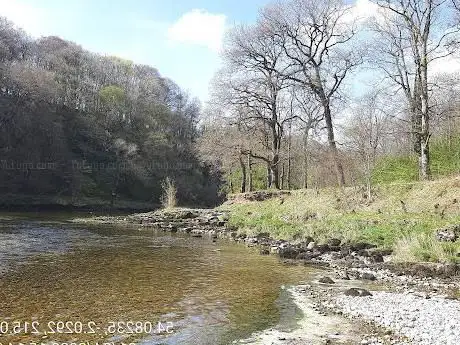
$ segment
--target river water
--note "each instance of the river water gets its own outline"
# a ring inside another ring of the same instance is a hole
[[[301,316],[282,286],[298,283],[307,279],[312,270],[301,266],[284,266],[274,256],[260,256],[258,251],[249,249],[242,245],[219,240],[215,242],[208,238],[194,238],[133,227],[75,225],[65,220],[71,215],[29,214],[0,214],[0,344],[36,341],[41,343],[60,342],[72,342],[94,344],[109,341],[119,344],[136,342],[141,344],[220,345],[249,337],[252,333],[271,327],[292,328]]]

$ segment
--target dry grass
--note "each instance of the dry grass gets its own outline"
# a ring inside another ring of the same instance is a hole
[[[161,197],[161,203],[163,207],[167,209],[176,207],[177,205],[177,189],[173,180],[168,177],[162,182],[162,187],[163,193]]]
[[[396,262],[417,262],[424,261],[426,262],[431,261],[448,263],[446,262],[458,262],[460,259],[457,255],[460,251],[460,243],[458,242],[454,243],[440,242],[436,240],[432,234],[427,234],[424,233],[420,234],[412,234],[400,240],[395,244],[393,257]]]
[[[266,232],[276,238],[289,240],[300,239],[310,236],[321,242],[333,237],[352,242],[361,241],[369,242],[385,248],[396,248],[396,257],[404,261],[451,261],[455,259],[460,243],[451,244],[439,243],[433,238],[435,229],[448,225],[460,223],[460,175],[435,181],[382,185],[375,187],[372,201],[365,198],[363,189],[354,187],[346,188],[329,188],[317,190],[297,190],[282,199],[275,198],[257,202],[248,202],[221,206],[231,211],[230,223],[239,228],[240,232],[251,234]],[[403,209],[401,201],[405,204],[407,211]]]

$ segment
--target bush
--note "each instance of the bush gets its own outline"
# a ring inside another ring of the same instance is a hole
[[[162,186],[163,193],[161,197],[161,204],[162,204],[164,208],[173,208],[177,206],[177,199],[176,197],[177,193],[177,189],[173,180],[168,177],[162,182],[161,186]]]

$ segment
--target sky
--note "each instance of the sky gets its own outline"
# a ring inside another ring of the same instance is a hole
[[[0,0],[0,15],[6,17],[35,37],[50,35],[56,35],[76,43],[88,50],[106,55],[114,55],[157,68],[162,75],[173,80],[192,95],[198,97],[204,104],[209,98],[209,83],[215,73],[219,68],[221,62],[219,53],[226,30],[237,24],[255,22],[260,9],[271,0]],[[352,17],[370,17],[376,12],[376,6],[368,0],[346,0],[354,5]],[[444,61],[437,67],[452,70],[452,64]],[[354,80],[354,89],[363,90],[362,83]]]
[[[114,55],[157,68],[163,76],[170,78],[203,102],[207,101],[209,82],[220,65],[219,53],[225,31],[234,24],[255,22],[259,10],[268,0],[250,0],[246,1],[230,0],[104,0],[0,0],[0,15],[5,16],[34,37],[55,35],[74,42],[88,50],[106,55]]]

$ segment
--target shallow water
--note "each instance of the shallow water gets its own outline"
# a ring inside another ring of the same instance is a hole
[[[77,342],[113,341],[117,344],[132,342],[147,344],[215,345],[228,344],[237,339],[247,338],[254,332],[278,325],[282,328],[294,327],[293,320],[301,315],[281,287],[286,284],[294,284],[307,279],[312,270],[299,266],[283,266],[273,256],[260,256],[256,250],[250,250],[244,246],[223,241],[212,242],[208,237],[202,239],[163,233],[155,230],[106,226],[100,227],[78,226],[65,222],[66,215],[50,216],[39,215],[3,214],[0,218],[0,334],[0,344],[8,341]],[[57,330],[58,321],[69,322],[63,329]],[[24,322],[33,322],[38,334],[32,334],[31,325]],[[138,329],[127,321],[139,322]],[[14,324],[19,325],[13,333]]]

